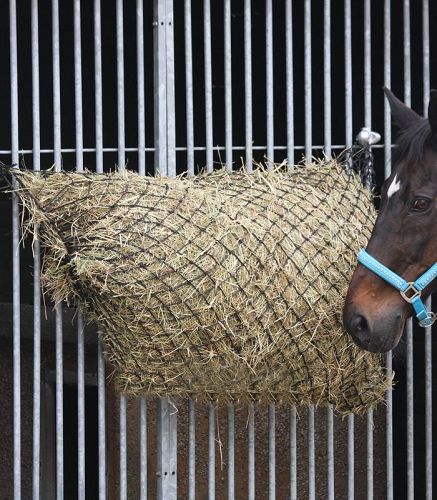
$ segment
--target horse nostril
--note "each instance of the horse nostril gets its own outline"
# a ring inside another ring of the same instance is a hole
[[[369,325],[365,317],[357,313],[352,320],[351,325],[353,333],[363,341],[368,341],[370,337],[369,333]]]

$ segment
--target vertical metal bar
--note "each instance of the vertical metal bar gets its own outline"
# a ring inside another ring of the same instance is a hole
[[[77,335],[77,364],[78,416],[78,500],[85,500],[85,394],[84,371],[84,326],[83,317],[81,313],[78,314]]]
[[[118,134],[118,169],[125,169],[125,123],[124,84],[124,56],[123,11],[123,0],[116,0],[116,40],[117,62],[117,112]]]
[[[286,37],[286,101],[287,141],[287,156],[289,168],[290,170],[294,163],[294,102],[293,69],[293,40],[292,17],[292,0],[286,0],[285,9]]]
[[[102,69],[101,46],[101,13],[100,0],[94,0],[94,54],[95,76],[95,99],[96,161],[96,173],[103,173],[103,119],[102,96]],[[103,350],[99,332],[97,361],[98,361],[97,379],[98,389],[98,466],[99,470],[98,479],[99,500],[106,500],[106,426],[105,403],[105,363],[103,355]]]
[[[212,87],[212,73],[211,50],[211,23],[210,0],[204,0],[203,4],[204,12],[204,61],[205,83],[205,114],[206,136],[206,170],[210,173],[213,169],[213,132]]]
[[[147,500],[147,405],[145,397],[141,397],[140,400],[140,500]]]
[[[352,107],[352,43],[351,12],[351,0],[345,0],[344,7],[345,40],[345,130],[346,148],[351,148],[353,140]]]
[[[253,148],[252,113],[252,59],[251,36],[251,0],[244,0],[244,61],[245,83],[245,135],[246,165],[247,171],[252,173],[253,153],[252,146]]]
[[[40,254],[40,241],[34,240],[34,252],[33,271],[34,313],[33,336],[34,341],[33,364],[33,463],[32,496],[34,500],[40,499],[40,447],[41,425],[41,316],[40,289],[40,267],[41,263]],[[32,50],[32,115],[33,137],[33,167],[34,171],[40,171],[40,107],[39,76],[39,41],[38,18],[38,0],[32,0],[31,7],[31,28]]]
[[[195,484],[196,476],[195,478],[196,464],[196,435],[195,430],[196,426],[196,422],[195,403],[191,398],[189,401],[189,413],[188,456],[188,500],[195,500]]]
[[[227,476],[228,482],[228,500],[235,500],[235,454],[234,450],[235,440],[235,415],[234,404],[230,403],[228,406],[228,472]]]
[[[426,486],[426,500],[432,500],[433,496],[433,479],[432,426],[432,328],[428,326],[425,330],[425,421],[425,434],[426,438],[425,445],[425,464]],[[428,298],[426,302],[427,309],[431,311],[431,298]]]
[[[191,0],[185,0],[184,7],[184,18],[185,22],[184,26],[185,38],[185,73],[186,95],[186,102],[187,150],[187,172],[190,176],[194,175],[194,123],[193,100],[192,46],[192,34],[191,11]]]
[[[255,414],[254,403],[249,403],[248,406],[248,500],[255,500]]]
[[[275,405],[270,403],[269,408],[269,500],[275,500],[276,496],[276,464],[275,427],[275,416]]]
[[[98,453],[99,461],[98,465],[99,471],[99,500],[106,500],[106,438],[105,405],[105,368],[102,345],[100,339],[98,345]]]
[[[174,62],[174,34],[173,27],[174,23],[173,16],[173,0],[165,0],[166,4],[165,23],[166,30],[165,39],[166,55],[165,59],[166,63],[166,95],[167,117],[167,174],[170,176],[176,176],[176,167],[175,116],[175,89]]]
[[[126,397],[123,393],[119,398],[120,410],[119,408],[120,424],[120,447],[119,451],[120,455],[119,457],[120,461],[120,500],[127,500],[127,406]]]
[[[157,500],[176,500],[177,496],[177,419],[177,410],[169,400],[161,397],[158,402],[157,425]]]
[[[273,102],[274,98],[273,75],[273,23],[272,0],[266,0],[265,5],[265,11],[266,17],[265,21],[266,25],[266,101],[266,115],[267,137],[267,164],[268,168],[273,168],[274,162],[274,111]]]
[[[167,92],[166,69],[166,4],[158,0],[154,0],[154,19],[153,23],[154,29],[154,125],[155,173],[167,174]]]
[[[79,500],[85,500],[85,392],[84,373],[85,369],[84,364],[84,327],[83,318],[80,310],[78,314],[77,333],[77,387],[78,391],[77,395],[78,401],[78,496]],[[80,7],[80,0],[75,0],[73,20],[74,24],[74,72],[75,94],[75,124],[76,146],[76,171],[83,171],[83,125],[82,102],[82,82],[81,59],[81,30]]]
[[[335,500],[335,488],[334,465],[334,417],[332,405],[329,405],[327,411],[327,434],[328,456],[328,500]]]
[[[332,111],[331,110],[331,0],[325,0],[324,3],[324,135],[325,155],[327,159],[331,159],[332,149],[332,141],[331,118]],[[328,411],[328,415],[333,410],[329,406]]]
[[[138,117],[138,170],[140,175],[145,175],[145,106],[144,83],[144,34],[143,11],[143,0],[137,0],[136,7],[136,33],[137,55],[137,95]]]
[[[373,411],[374,410],[370,409],[367,414],[367,500],[373,500],[374,485],[373,484],[373,430],[374,426]]]
[[[412,500],[414,497],[414,403],[413,374],[413,329],[412,320],[408,319],[406,327],[407,355],[406,359],[407,371],[407,499]],[[410,4],[409,0],[404,0],[403,5],[403,31],[404,41],[403,45],[404,61],[404,101],[407,106],[411,106],[411,51],[410,28]]]
[[[228,171],[231,171],[233,162],[232,157],[232,75],[232,61],[231,38],[231,0],[224,0],[224,60],[225,82],[225,137],[226,159],[226,164]]]
[[[364,123],[366,127],[371,128],[372,117],[371,98],[371,4],[370,0],[365,0],[364,7],[364,100],[365,114]],[[373,425],[373,409],[369,409],[367,413],[367,496],[367,500],[373,500]]]
[[[350,414],[348,417],[348,498],[353,500],[354,496],[354,451],[355,453],[354,446],[354,414]]]
[[[426,488],[426,500],[432,500],[433,494],[433,489],[432,485],[433,477],[433,473],[432,419],[432,328],[428,326],[425,330],[425,437],[425,466]],[[423,57],[423,102],[424,110],[426,110],[429,102],[430,94],[430,51],[429,28],[429,0],[423,0],[422,5],[422,35]],[[426,306],[428,310],[432,310],[432,300],[430,296],[426,301]]]
[[[210,402],[208,406],[208,500],[215,500],[215,408],[214,403]]]
[[[95,112],[96,146],[96,170],[99,174],[103,172],[103,118],[102,95],[102,67],[101,44],[101,11],[100,0],[94,0],[94,55],[95,77]]]
[[[305,0],[304,7],[304,83],[305,105],[305,153],[306,161],[310,164],[312,157],[312,72],[311,49],[311,0]]]
[[[346,148],[350,148],[353,142],[352,105],[352,50],[351,5],[350,0],[345,0],[344,7],[344,13],[345,35],[344,41],[345,45],[345,129],[345,140]],[[354,414],[348,415],[348,499],[354,499]]]
[[[14,194],[12,204],[12,262],[13,284],[13,444],[14,500],[21,500],[21,378],[20,373],[21,369],[20,348],[20,267],[19,244],[19,221],[18,198]],[[12,163],[18,167],[19,130],[18,115],[18,76],[17,53],[16,0],[10,0],[9,7],[10,41],[10,77],[11,103],[11,141]]]
[[[64,468],[63,445],[63,330],[62,307],[61,303],[55,306],[56,322],[55,338],[56,380],[56,499],[62,500],[64,495]],[[61,147],[61,116],[60,93],[60,53],[59,30],[59,9],[58,0],[52,0],[52,53],[53,75],[53,111],[54,131],[54,162],[56,171],[60,171],[62,166]]]
[[[310,405],[308,409],[308,478],[309,492],[308,496],[309,500],[315,500],[315,437],[314,414],[314,406]]]
[[[290,410],[290,500],[297,500],[297,464],[296,441],[296,407],[292,406]]]
[[[412,320],[408,319],[406,327],[406,342],[407,348],[406,361],[407,383],[407,498],[410,500],[414,500],[414,398],[413,375],[413,329]]]

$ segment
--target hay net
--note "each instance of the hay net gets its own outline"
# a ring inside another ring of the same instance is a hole
[[[375,216],[369,191],[363,188],[359,178],[334,162],[295,168],[291,173],[282,170],[226,173],[225,169],[193,178],[142,177],[128,172],[104,174],[61,172],[36,173],[13,170],[19,196],[28,214],[23,227],[42,240],[44,250],[42,284],[55,303],[66,301],[69,306],[79,306],[90,320],[98,323],[108,360],[112,364],[118,389],[129,394],[195,398],[200,400],[280,402],[302,404],[332,404],[339,413],[362,413],[382,400],[389,384],[380,356],[360,351],[341,327],[341,312],[345,294],[356,260],[356,252],[367,243]]]

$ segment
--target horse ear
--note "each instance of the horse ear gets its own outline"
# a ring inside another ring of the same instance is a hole
[[[422,119],[417,113],[408,107],[393,94],[390,89],[384,87],[384,91],[390,105],[391,113],[393,117],[395,123],[402,129],[408,128],[411,124],[417,121]],[[436,107],[436,114],[437,112],[437,105]]]
[[[428,119],[434,136],[437,136],[437,90],[431,90],[430,95],[430,100],[428,108]]]

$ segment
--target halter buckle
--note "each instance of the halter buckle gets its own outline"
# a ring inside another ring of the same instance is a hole
[[[421,290],[417,290],[417,289],[414,282],[408,282],[408,286],[405,290],[401,291],[400,292],[401,296],[409,303],[413,303],[412,302],[416,297],[420,297],[421,295]],[[412,294],[410,295],[406,295],[411,292]]]
[[[427,315],[427,317],[422,320],[419,321],[419,325],[422,327],[428,327],[433,325],[437,318],[436,319],[436,314],[432,312],[428,312]]]

